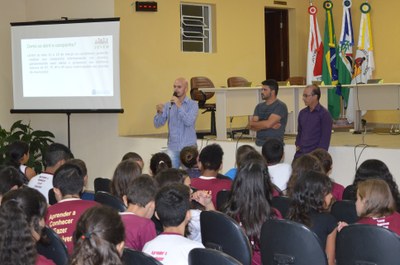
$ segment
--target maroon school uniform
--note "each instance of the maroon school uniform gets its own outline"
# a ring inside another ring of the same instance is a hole
[[[341,185],[337,183],[332,181],[332,194],[334,198],[335,198],[337,202],[338,201],[342,200],[344,190],[344,186]]]
[[[126,247],[134,249],[140,251],[142,251],[144,245],[149,241],[155,238],[157,234],[156,233],[154,222],[149,219],[135,215],[134,213],[128,212],[122,212],[120,214],[125,227],[125,243]]]
[[[198,190],[204,190],[211,191],[212,197],[212,201],[216,206],[216,199],[217,193],[221,190],[230,190],[231,188],[232,181],[228,179],[218,179],[214,177],[208,177],[200,176],[199,178],[195,178],[191,179],[191,186],[194,188]]]
[[[47,258],[43,256],[38,254],[37,257],[35,264],[36,265],[55,265],[55,264],[52,260],[48,259]]]
[[[360,219],[357,223],[374,225],[386,228],[394,232],[399,235],[400,235],[400,215],[398,212],[394,212],[394,213],[388,216],[378,218],[372,217],[364,217]]]
[[[98,205],[98,203],[93,201],[88,201],[75,198],[70,199],[64,199],[53,205],[49,206],[45,220],[46,224],[56,232],[65,243],[69,254],[72,254],[73,249],[73,245],[72,238],[74,232],[79,218],[87,209],[92,207]]]

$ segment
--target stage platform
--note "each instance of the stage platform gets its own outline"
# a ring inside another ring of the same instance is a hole
[[[378,132],[368,132],[365,134],[353,134],[349,132],[336,132],[332,132],[331,143],[329,150],[333,160],[333,170],[331,176],[335,181],[345,186],[351,184],[354,178],[356,168],[364,161],[368,159],[379,159],[386,163],[395,179],[398,184],[400,184],[400,135],[392,135],[388,133]],[[235,165],[235,156],[236,150],[239,146],[244,144],[255,145],[255,140],[250,136],[237,133],[234,139],[220,140],[216,140],[214,136],[206,136],[202,139],[198,139],[197,143],[199,150],[205,146],[212,143],[216,143],[220,144],[224,151],[223,167],[221,171],[223,174]],[[157,149],[161,151],[166,149],[167,141],[167,134],[158,134],[156,135],[136,136],[138,143],[143,149],[135,149],[149,159],[151,155],[155,153]],[[285,155],[284,162],[291,164],[295,151],[295,135],[285,135]],[[149,150],[153,150],[148,155]]]
[[[331,146],[336,146],[353,147],[359,145],[365,144],[371,147],[375,147],[396,149],[400,149],[400,134],[391,134],[387,132],[380,130],[380,132],[369,131],[369,132],[358,134],[354,134],[350,132],[346,132],[340,131],[339,132],[333,131],[331,138]],[[235,133],[234,139],[230,138],[226,140],[221,140],[221,142],[226,141],[236,141],[239,139],[240,142],[248,142],[250,143],[255,141],[254,137],[246,134],[241,135],[241,133]],[[295,145],[296,134],[285,134],[284,141],[286,145]],[[202,133],[199,138],[210,139],[208,140],[215,139],[215,135],[207,135],[206,133]],[[158,135],[161,137],[166,137],[163,135]]]

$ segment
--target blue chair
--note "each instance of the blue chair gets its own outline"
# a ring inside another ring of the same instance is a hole
[[[387,229],[373,225],[359,224],[353,224],[343,228],[337,235],[336,242],[336,265],[391,265],[400,263],[400,237],[393,232]]]
[[[39,241],[37,244],[37,250],[39,254],[53,261],[57,265],[68,265],[68,254],[67,249],[65,244],[62,240],[57,233],[56,233],[50,228],[46,226],[43,230],[42,233],[43,240]]]
[[[107,192],[101,191],[99,191],[95,193],[95,201],[100,203],[100,204],[108,206],[117,210],[120,212],[124,212],[126,209],[126,207],[122,201],[118,198]]]
[[[242,228],[238,225],[236,221],[225,214],[215,211],[202,211],[200,215],[200,219],[202,242],[205,247],[215,249],[223,252],[231,256],[236,259],[244,265],[250,265],[252,258],[252,252],[249,241]]]
[[[344,221],[349,224],[355,223],[357,222],[359,218],[357,215],[355,202],[350,200],[344,200],[340,201],[335,201],[331,208],[331,214],[339,221]]]
[[[261,256],[263,264],[286,265],[290,264],[297,265],[327,265],[328,263],[324,250],[318,237],[308,228],[305,225],[288,220],[276,220],[272,219],[266,221],[262,226],[260,242],[261,244]]]
[[[280,211],[281,214],[284,219],[287,215],[290,207],[291,201],[292,200],[288,197],[284,196],[276,196],[278,197],[273,197],[271,201],[271,205],[274,209],[275,208]]]
[[[200,248],[193,248],[189,253],[189,265],[208,265],[212,264],[223,265],[243,265],[239,261],[227,254],[223,252],[214,249]]]
[[[94,183],[94,189],[95,193],[99,191],[111,192],[111,180],[107,178],[95,178]]]
[[[127,248],[125,248],[123,252],[122,258],[123,264],[128,265],[162,265],[162,263],[156,260],[156,259],[149,255],[143,252]]]

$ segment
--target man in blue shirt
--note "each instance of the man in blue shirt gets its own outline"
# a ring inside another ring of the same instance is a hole
[[[198,113],[198,104],[186,96],[188,89],[188,82],[183,78],[177,78],[174,83],[174,92],[170,101],[164,104],[160,104],[156,105],[157,112],[154,118],[154,125],[157,129],[162,126],[167,122],[169,131],[168,136],[168,154],[172,161],[172,166],[175,168],[179,168],[180,164],[180,151],[186,146],[197,146],[197,140],[195,128],[195,124]]]
[[[309,85],[304,89],[303,96],[303,100],[306,106],[307,107],[300,111],[298,118],[298,130],[295,145],[296,143],[296,149],[295,158],[301,155],[309,153],[317,148],[321,148],[328,150],[330,143],[332,127],[332,119],[330,114],[327,109],[320,105],[319,100],[321,95],[320,88],[316,85]]]

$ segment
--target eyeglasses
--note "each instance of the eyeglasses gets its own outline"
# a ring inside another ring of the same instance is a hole
[[[316,94],[303,94],[303,96],[302,94],[303,98],[307,98],[315,95]]]

